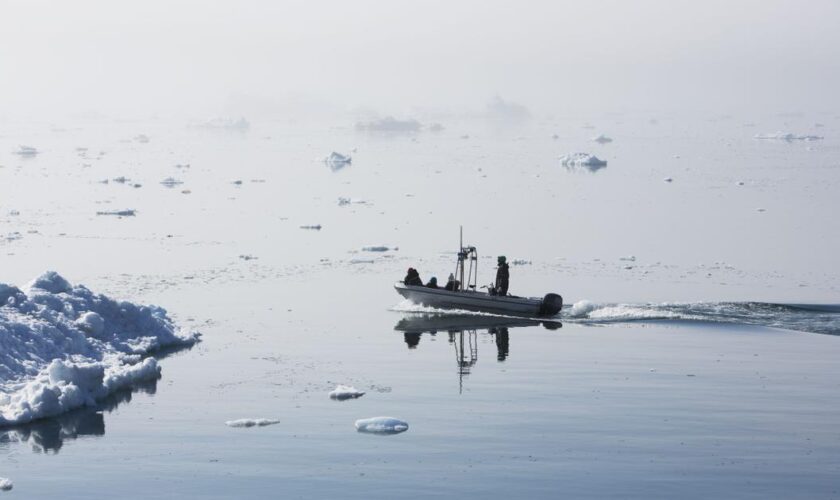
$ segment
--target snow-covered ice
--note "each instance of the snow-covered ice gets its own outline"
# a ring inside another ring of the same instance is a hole
[[[394,434],[403,432],[408,430],[409,426],[407,422],[391,417],[371,417],[373,418],[360,419],[355,422],[355,426],[358,432],[382,434]]]
[[[72,285],[55,272],[46,272],[22,289],[14,286],[0,283],[0,401],[0,426],[25,423],[36,419],[54,416],[79,407],[93,404],[118,390],[159,376],[160,368],[155,358],[147,356],[159,348],[191,345],[198,340],[200,334],[176,328],[163,308],[115,300],[93,292],[81,285]]]
[[[244,418],[234,420],[226,421],[225,424],[230,427],[243,428],[256,427],[260,427],[277,424],[281,421],[275,419],[257,418]]]
[[[337,385],[335,389],[329,393],[329,398],[337,400],[343,400],[359,398],[365,394],[365,391],[358,390],[355,387],[343,385]]]
[[[331,165],[341,165],[348,164],[352,163],[352,158],[348,155],[344,155],[340,153],[333,151],[323,160],[327,163]]]
[[[13,488],[13,484],[11,480],[7,478],[0,477],[0,491],[8,491],[12,489]]]

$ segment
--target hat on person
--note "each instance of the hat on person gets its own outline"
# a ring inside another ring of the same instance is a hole
[[[504,256],[498,256],[498,263],[505,263],[506,261],[506,257]]]

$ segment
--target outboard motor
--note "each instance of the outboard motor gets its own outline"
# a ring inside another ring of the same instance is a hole
[[[563,298],[558,294],[550,293],[545,295],[540,305],[539,311],[539,315],[544,316],[553,316],[561,311],[563,304]]]

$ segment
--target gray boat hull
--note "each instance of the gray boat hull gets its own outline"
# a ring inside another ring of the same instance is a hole
[[[506,296],[496,296],[481,292],[471,291],[450,291],[440,288],[429,288],[422,286],[412,286],[397,282],[395,286],[396,292],[415,303],[436,308],[457,309],[521,316],[552,316],[558,313],[562,305],[562,299],[555,295],[560,300],[559,306],[553,301],[549,304],[547,300],[550,295],[543,299]]]

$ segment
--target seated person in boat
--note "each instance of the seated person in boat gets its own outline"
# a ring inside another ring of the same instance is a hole
[[[460,285],[459,281],[455,280],[454,274],[450,274],[448,278],[447,284],[445,286],[445,290],[450,291],[455,291],[459,290],[460,286]]]
[[[439,288],[436,277],[432,277],[426,285],[427,288],[431,288],[435,289]]]
[[[413,268],[409,268],[403,282],[405,285],[424,286],[422,281],[417,270]]]
[[[496,294],[502,296],[506,296],[509,286],[509,267],[506,261],[506,256],[499,256],[497,260],[498,264],[495,285]]]

